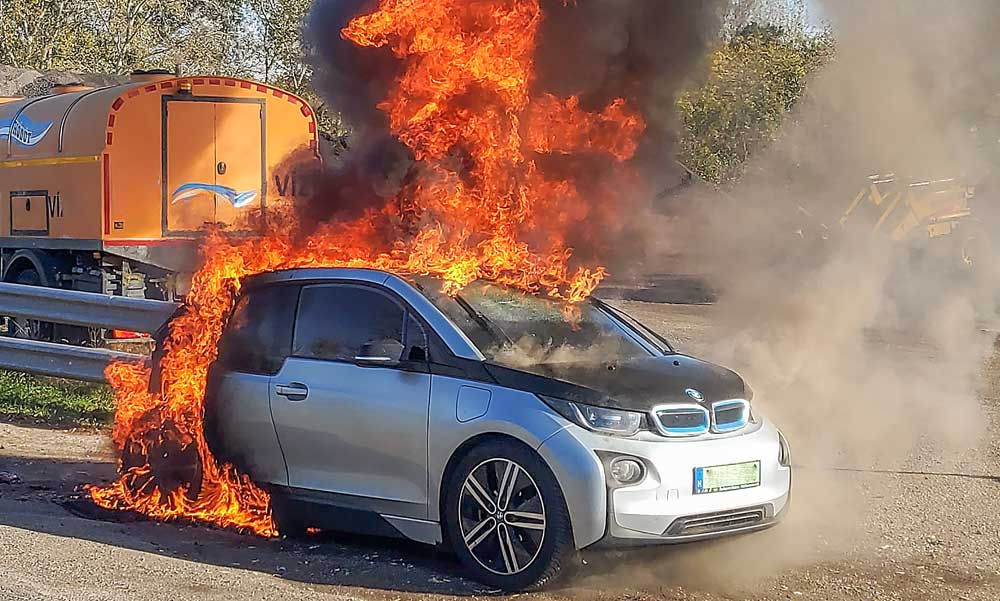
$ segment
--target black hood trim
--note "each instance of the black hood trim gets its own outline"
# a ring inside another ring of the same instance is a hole
[[[615,408],[619,408],[614,400],[596,390],[561,380],[507,367],[494,363],[487,362],[483,364],[487,371],[494,379],[498,385],[527,392],[590,405]]]
[[[601,365],[579,366],[561,366],[556,370],[537,365],[536,373],[486,362],[482,365],[499,385],[545,396],[596,406],[635,411],[650,412],[654,407],[671,404],[699,404],[707,408],[717,401],[735,399],[748,399],[749,392],[743,379],[733,371],[683,354],[647,358],[610,367]],[[696,390],[703,396],[699,401],[687,393],[688,388]]]

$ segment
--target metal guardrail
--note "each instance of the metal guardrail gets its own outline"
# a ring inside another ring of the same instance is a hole
[[[171,302],[110,296],[102,294],[7,283],[0,283],[0,315],[64,324],[150,333],[154,333],[174,315],[180,304]],[[99,382],[105,381],[104,370],[110,362],[121,361],[141,362],[147,360],[144,355],[97,348],[88,348],[59,343],[4,337],[0,337],[0,368],[40,375]]]
[[[113,296],[103,294],[8,283],[0,283],[0,315],[15,316],[48,322],[150,333],[156,332],[164,323],[170,319],[179,306],[178,303]]]
[[[148,360],[145,356],[132,353],[114,351],[106,349],[78,347],[64,344],[11,338],[0,338],[0,368],[39,375],[96,382],[105,382],[105,369],[110,363],[118,361],[142,362]]]

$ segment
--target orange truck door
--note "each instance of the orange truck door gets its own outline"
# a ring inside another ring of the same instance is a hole
[[[205,224],[215,222],[215,199],[211,188],[215,183],[215,104],[211,102],[186,101],[168,101],[166,106],[165,169],[165,233],[189,233],[201,229]]]
[[[216,142],[216,181],[223,193],[216,196],[216,221],[230,226],[234,229],[248,229],[243,217],[255,208],[263,208],[265,188],[263,159],[264,135],[262,127],[264,104],[255,102],[221,102],[216,104],[215,138]]]
[[[165,215],[164,231],[168,234],[190,234],[211,223],[220,223],[243,229],[242,217],[251,209],[263,207],[265,202],[264,157],[264,101],[184,99],[168,101],[166,109],[166,175],[164,191]]]

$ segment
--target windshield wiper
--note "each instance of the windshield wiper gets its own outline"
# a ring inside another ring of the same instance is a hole
[[[501,343],[505,340],[507,344],[513,345],[513,341],[499,328],[473,307],[464,299],[459,295],[455,295],[453,298],[460,307],[482,328],[496,340]]]
[[[655,346],[662,345],[661,352],[668,354],[676,354],[676,352],[670,343],[662,336],[624,311],[620,310],[597,298],[591,298],[591,301],[601,310],[624,323],[633,329],[643,338]]]

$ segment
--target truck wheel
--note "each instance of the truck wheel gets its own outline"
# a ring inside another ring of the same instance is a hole
[[[506,591],[539,589],[556,581],[575,553],[571,525],[563,494],[552,472],[533,451],[514,442],[501,440],[486,443],[472,449],[457,465],[448,484],[444,510],[446,530],[453,550],[474,578],[488,585]]]
[[[9,329],[8,334],[16,338],[44,341],[51,341],[53,333],[53,323],[19,317],[11,317],[8,319]],[[26,285],[41,286],[42,282],[40,275],[35,269],[30,268],[19,272],[13,283]]]

